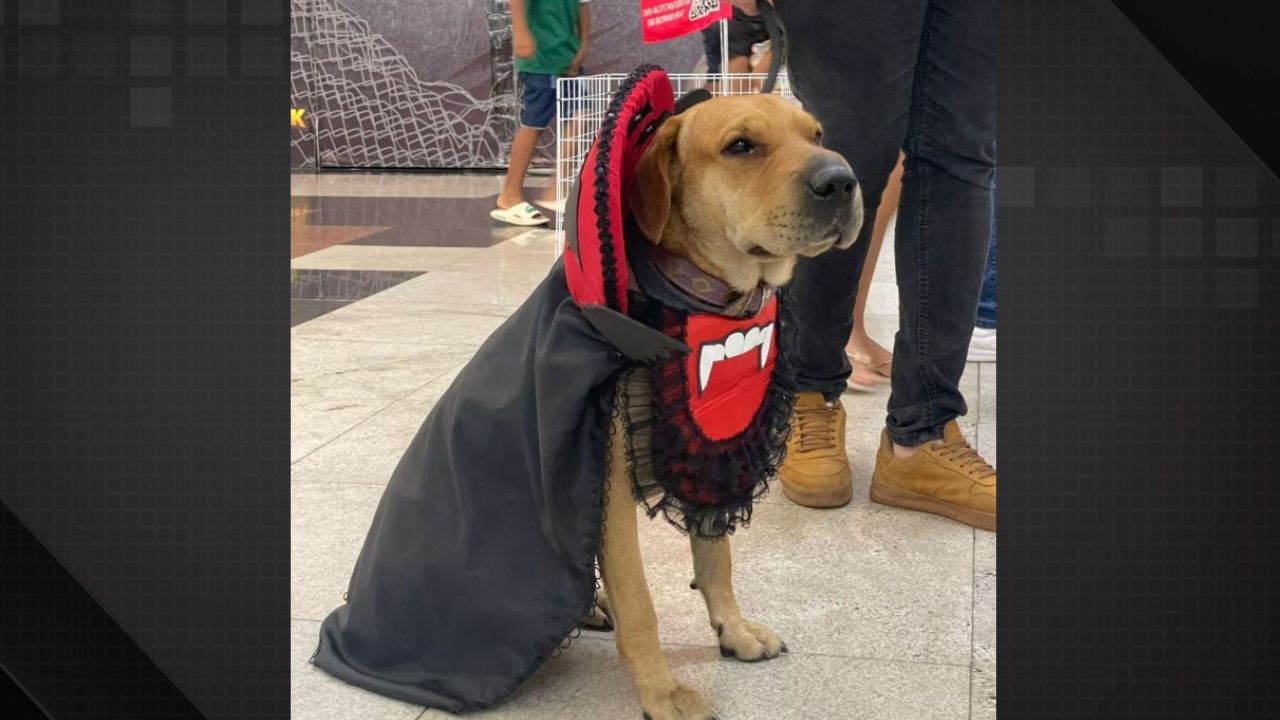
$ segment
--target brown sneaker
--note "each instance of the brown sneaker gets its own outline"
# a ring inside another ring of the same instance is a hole
[[[845,446],[845,411],[841,402],[827,403],[821,394],[816,392],[802,392],[797,394],[785,461],[779,472],[784,494],[792,501],[802,506],[818,508],[840,507],[849,503],[852,497],[851,473]]]
[[[870,489],[870,498],[877,503],[937,514],[988,531],[996,531],[996,471],[968,443],[953,419],[944,427],[944,438],[921,445],[910,459],[896,458],[887,431],[883,431]]]

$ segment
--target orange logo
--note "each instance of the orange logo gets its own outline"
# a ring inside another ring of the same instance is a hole
[[[303,116],[305,112],[305,109],[297,108],[291,108],[291,127],[304,129],[305,131],[306,127],[303,121]]]

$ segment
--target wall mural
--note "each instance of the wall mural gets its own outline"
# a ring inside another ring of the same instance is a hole
[[[518,112],[512,63],[508,0],[291,0],[292,163],[295,168],[332,167],[398,168],[503,168]],[[591,3],[592,41],[586,69],[588,73],[628,72],[642,62],[658,62],[674,72],[691,71],[702,54],[697,35],[656,46],[640,43],[637,0],[596,0]],[[543,153],[549,152],[550,138],[544,136]]]

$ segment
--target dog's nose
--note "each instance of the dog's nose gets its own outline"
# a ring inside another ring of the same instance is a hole
[[[808,180],[809,189],[815,199],[833,205],[846,204],[852,201],[857,184],[857,180],[849,166],[843,162],[827,161],[812,171]]]

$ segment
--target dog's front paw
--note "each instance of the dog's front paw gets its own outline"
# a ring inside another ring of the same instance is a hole
[[[643,717],[647,720],[718,720],[713,710],[699,692],[677,683],[674,688],[641,693],[641,702],[643,710]]]
[[[725,657],[734,657],[745,662],[752,662],[774,658],[787,651],[786,645],[775,632],[763,625],[745,620],[739,620],[722,624],[718,629],[721,655]]]

